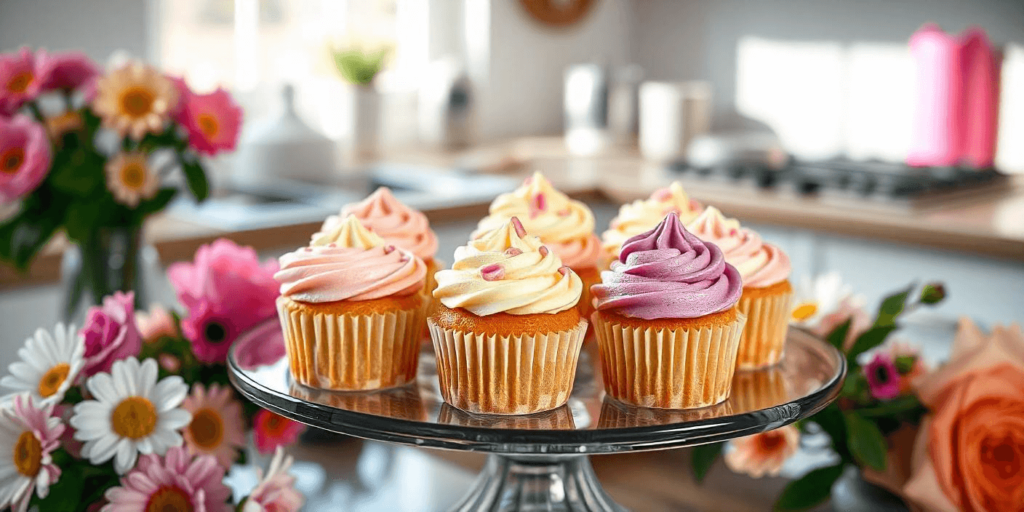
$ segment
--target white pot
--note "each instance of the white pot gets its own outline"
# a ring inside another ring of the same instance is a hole
[[[351,114],[352,124],[350,132],[351,136],[350,148],[357,157],[371,157],[377,154],[379,134],[381,121],[382,97],[370,84],[364,86],[352,86],[351,91],[352,107]]]
[[[646,82],[641,85],[639,93],[639,144],[642,155],[649,160],[662,162],[684,161],[689,143],[695,136],[707,133],[710,127],[711,107],[711,88],[709,83],[694,81],[692,82]]]

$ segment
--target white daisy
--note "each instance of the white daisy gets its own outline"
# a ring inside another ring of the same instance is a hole
[[[70,423],[76,430],[73,438],[85,442],[81,454],[93,464],[101,464],[113,458],[115,471],[123,475],[135,465],[139,453],[165,455],[168,448],[182,445],[183,439],[179,431],[191,422],[191,414],[180,407],[188,392],[188,387],[179,376],[170,376],[157,382],[157,362],[151,358],[140,364],[136,357],[113,362],[111,373],[97,373],[85,383],[95,400],[87,400],[76,405]]]
[[[861,298],[853,296],[851,287],[843,282],[839,272],[829,272],[812,279],[805,276],[801,279],[796,289],[791,311],[791,325],[813,328],[826,316],[839,310],[845,301],[850,300],[852,306],[856,302],[861,302]]]
[[[21,361],[13,363],[8,367],[9,374],[0,381],[0,386],[12,389],[18,392],[27,392],[38,400],[55,404],[62,401],[67,390],[76,380],[83,366],[84,350],[84,340],[76,331],[74,325],[69,325],[66,329],[63,323],[57,323],[53,335],[42,329],[38,329],[33,337],[26,340],[25,344],[18,352]]]
[[[44,499],[48,494],[50,486],[60,478],[61,471],[53,462],[51,454],[60,446],[60,437],[65,428],[60,418],[53,416],[54,404],[41,402],[26,394],[20,394],[0,410],[0,509],[10,508],[16,512],[24,512],[34,494]]]

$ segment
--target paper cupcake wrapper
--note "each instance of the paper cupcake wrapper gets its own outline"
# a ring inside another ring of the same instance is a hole
[[[731,323],[698,328],[674,329],[633,328],[602,320],[595,314],[595,326],[602,362],[602,370],[606,393],[619,401],[643,407],[670,409],[687,409],[711,406],[720,403],[729,397],[732,386],[739,340],[746,318],[741,312]]]
[[[277,301],[280,320],[284,333],[291,374],[296,381],[306,386],[322,389],[347,391],[384,389],[403,385],[415,378],[418,365],[419,342],[425,315],[425,307],[364,315],[315,313],[304,310],[294,310],[288,306],[291,300],[283,297]]]
[[[748,319],[741,338],[737,366],[742,369],[752,369],[772,365],[781,360],[787,335],[792,291],[778,294],[749,298],[743,295],[738,304],[739,310],[746,315]]]
[[[742,413],[760,410],[781,405],[789,402],[789,393],[781,368],[769,368],[756,371],[737,371],[733,381],[733,393],[730,401],[737,413]]]
[[[502,414],[529,414],[553,409],[566,403],[572,389],[580,349],[587,326],[586,320],[582,320],[573,328],[566,331],[524,336],[503,336],[469,333],[439,327],[432,319],[428,320],[436,356],[440,390],[445,401],[456,408],[473,413]]]

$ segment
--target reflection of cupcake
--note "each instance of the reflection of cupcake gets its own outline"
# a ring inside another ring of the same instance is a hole
[[[698,215],[703,207],[697,200],[690,199],[679,182],[673,182],[669,187],[656,190],[648,199],[634,201],[621,206],[617,216],[611,221],[610,226],[601,236],[601,267],[607,269],[611,262],[618,258],[622,244],[631,237],[644,233],[656,227],[668,213],[675,212],[684,224],[690,221]]]
[[[468,427],[481,428],[519,430],[573,430],[575,426],[571,411],[568,406],[563,405],[552,410],[528,415],[509,415],[500,417],[473,415],[462,411],[446,403],[441,406],[437,423]]]
[[[315,246],[329,244],[333,233],[338,230],[343,223],[342,219],[353,214],[364,227],[383,238],[386,243],[408,251],[423,260],[427,267],[426,292],[430,293],[436,284],[432,276],[441,266],[434,260],[438,245],[436,234],[432,231],[424,214],[408,207],[397,200],[388,188],[380,187],[372,194],[360,202],[346,205],[342,208],[340,215],[327,217],[319,233],[313,235],[311,245]]]
[[[593,287],[597,312],[593,315],[601,356],[606,392],[615,399],[640,406],[673,409],[704,407],[722,402],[729,396],[740,335],[746,318],[735,306],[741,292],[739,272],[726,262],[720,249],[688,233],[673,211],[653,230],[630,239],[623,246],[618,260],[612,263],[611,270],[602,273],[602,283]]]
[[[762,243],[761,237],[751,229],[741,227],[737,220],[725,218],[720,211],[713,207],[707,207],[687,228],[701,239],[718,245],[725,254],[726,260],[740,271],[743,283],[743,293],[738,306],[748,318],[740,344],[738,362],[739,368],[755,368],[775,364],[781,359],[786,338],[793,290],[788,278],[791,271],[790,261],[787,255],[776,246]]]
[[[583,296],[579,303],[582,314],[586,317],[591,309],[589,287],[600,280],[597,264],[600,253],[600,241],[594,233],[595,223],[591,210],[582,202],[573,200],[555,189],[543,175],[536,173],[523,184],[513,192],[500,195],[490,204],[489,215],[480,221],[478,228],[473,234],[473,238],[478,238],[489,231],[499,228],[514,216],[520,219],[528,232],[540,238],[541,242],[551,249],[559,259],[579,276],[583,283]]]
[[[781,368],[773,367],[758,371],[736,372],[733,383],[733,394],[730,400],[735,410],[739,413],[745,413],[782,405],[789,402],[789,393],[784,375]]]
[[[425,421],[427,417],[426,410],[418,388],[411,386],[372,392],[341,392],[312,389],[293,383],[290,387],[290,395],[311,402],[345,410],[376,416],[414,421]]]
[[[359,390],[380,389],[402,385],[415,377],[418,360],[419,338],[423,328],[425,299],[421,292],[426,272],[424,262],[409,252],[387,244],[378,236],[366,230],[353,215],[348,215],[321,246],[304,248],[280,257],[281,269],[274,277],[282,284],[278,306],[292,375],[301,384],[319,388],[337,390]]]
[[[597,429],[615,429],[658,426],[714,419],[732,415],[734,410],[730,400],[711,406],[692,409],[653,409],[627,404],[606,398],[601,404],[600,412]]]
[[[437,272],[438,286],[433,295],[439,300],[437,312],[428,320],[437,358],[437,368],[442,396],[450,404],[466,411],[502,414],[526,414],[552,409],[565,403],[571,391],[580,348],[587,325],[576,307],[582,291],[580,278],[562,263],[554,252],[543,246],[537,237],[528,236],[518,219],[513,218],[502,226],[456,250],[453,269]]]

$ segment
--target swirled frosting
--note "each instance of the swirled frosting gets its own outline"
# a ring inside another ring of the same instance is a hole
[[[668,212],[676,212],[683,224],[689,222],[701,212],[702,205],[688,196],[679,181],[671,183],[668,187],[656,190],[648,199],[634,201],[621,206],[617,216],[611,221],[609,229],[602,234],[602,250],[613,257],[617,257],[623,243],[630,238],[648,231],[658,225]]]
[[[546,248],[537,236],[528,236],[520,221],[514,217],[502,225],[461,247],[455,251],[453,269],[436,272],[437,287],[432,295],[448,308],[463,308],[478,316],[506,313],[514,315],[553,314],[570,309],[578,303],[582,293],[582,280],[564,264],[554,252]]]
[[[274,277],[280,284],[280,293],[300,302],[313,303],[324,303],[340,301],[363,301],[395,296],[405,296],[421,291],[426,275],[426,267],[423,261],[410,252],[388,244],[380,237],[364,228],[354,215],[348,215],[324,237],[317,240],[315,244],[284,255],[279,259],[281,268]]]
[[[778,283],[788,278],[791,272],[791,264],[787,255],[774,245],[763,243],[760,235],[750,229],[741,227],[738,220],[726,217],[715,207],[709,206],[695,219],[687,227],[692,233],[701,239],[718,245],[724,253],[727,261],[738,269],[741,275],[745,287],[762,288]]]
[[[312,236],[312,245],[321,245],[316,242],[322,237],[328,237],[349,214],[355,215],[364,226],[384,239],[386,243],[409,251],[424,260],[430,260],[434,258],[438,245],[436,234],[430,229],[428,220],[424,214],[408,207],[396,199],[388,187],[380,187],[372,194],[360,202],[345,205],[342,209],[340,215],[329,216],[323,224],[319,232]]]
[[[558,255],[563,264],[575,269],[580,269],[596,266],[600,251],[600,240],[594,235],[595,223],[591,210],[583,203],[572,199],[554,188],[546,178],[538,172],[526,180],[523,185],[512,192],[500,195],[490,204],[489,215],[480,221],[477,229],[473,234],[473,238],[478,238],[488,232],[499,228],[513,217],[519,218],[527,231],[537,236]]]
[[[629,239],[623,246],[618,260],[612,263],[611,270],[602,272],[602,283],[591,288],[598,311],[609,310],[626,316],[648,320],[672,318],[693,318],[727,310],[736,304],[742,292],[742,283],[738,271],[726,262],[722,251],[713,244],[704,242],[685,230],[676,213],[671,211],[655,229]]]

